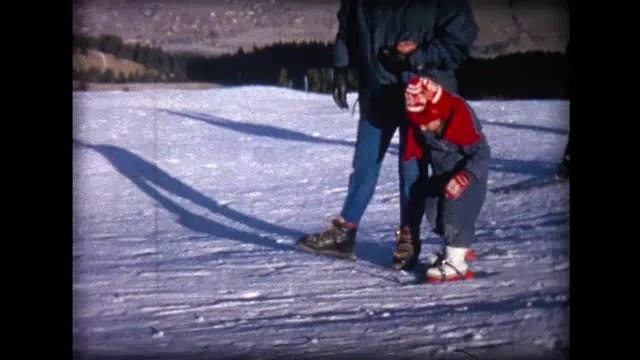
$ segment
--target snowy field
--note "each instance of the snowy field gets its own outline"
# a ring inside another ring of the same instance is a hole
[[[490,277],[435,286],[421,283],[417,274],[390,271],[394,234],[398,223],[397,133],[384,164],[373,201],[367,209],[358,236],[357,261],[347,262],[303,253],[292,247],[296,238],[306,232],[322,230],[341,207],[345,195],[356,136],[357,116],[336,107],[329,95],[304,93],[281,88],[251,86],[203,90],[152,90],[136,92],[74,92],[74,130],[73,349],[87,358],[121,358],[131,354],[152,358],[246,358],[251,359],[370,358],[447,359],[568,358],[569,334],[569,183],[561,183],[532,190],[500,194],[489,193],[478,222],[475,269],[493,273]],[[566,101],[473,101],[492,148],[490,188],[552,175],[561,159],[569,129],[569,105]],[[422,260],[441,245],[424,221]]]

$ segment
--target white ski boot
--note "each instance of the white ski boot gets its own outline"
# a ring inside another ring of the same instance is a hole
[[[476,257],[473,251],[467,248],[459,248],[448,246],[445,249],[445,254],[437,259],[431,267],[429,267],[426,273],[426,279],[427,283],[438,283],[452,281],[456,281],[466,279],[470,279],[475,277],[475,272],[470,269],[467,261],[472,260]]]

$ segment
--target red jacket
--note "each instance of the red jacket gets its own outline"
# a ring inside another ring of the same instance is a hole
[[[409,124],[408,138],[403,160],[408,161],[414,158],[422,158],[424,151],[428,150],[430,154],[429,160],[436,175],[458,169],[465,169],[478,180],[487,180],[490,149],[482,130],[479,120],[464,99],[448,92],[440,85],[427,78],[415,76],[410,81],[405,92],[406,108]],[[440,118],[445,121],[445,126],[441,135],[425,131],[420,127]]]

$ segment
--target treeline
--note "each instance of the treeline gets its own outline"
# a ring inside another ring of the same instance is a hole
[[[112,68],[104,71],[94,68],[83,70],[74,70],[73,79],[81,81],[102,82],[128,82],[137,81],[141,82],[160,81],[190,81],[184,70],[190,56],[171,54],[163,51],[160,47],[137,43],[133,44],[125,43],[120,37],[113,35],[103,35],[98,38],[80,34],[73,34],[73,52],[88,55],[91,49],[112,55],[118,58],[133,61],[145,67],[147,71],[125,75],[118,75]]]
[[[231,85],[249,84],[276,85],[308,91],[327,93],[330,89],[332,76],[331,63],[331,44],[318,42],[277,43],[261,48],[256,47],[250,52],[239,51],[232,55],[213,57],[190,53],[165,53],[161,48],[135,44],[125,44],[117,36],[108,35],[98,38],[74,36],[74,49],[94,49],[139,63],[158,74],[171,75],[171,81],[186,81],[207,82]],[[478,59],[470,58],[464,62],[457,72],[460,83],[460,94],[471,99],[494,98],[510,99],[517,98],[566,98],[566,83],[569,65],[565,54],[549,52],[529,52],[501,56],[491,59]],[[91,74],[74,74],[74,80],[103,82],[114,81],[129,81],[125,78],[107,80],[108,75],[95,72]],[[350,88],[356,90],[356,75],[350,74]],[[158,76],[148,76],[134,81],[158,81]]]
[[[459,90],[462,95],[470,99],[484,99],[488,98],[507,99],[568,99],[569,61],[565,54],[558,52],[547,52],[538,51],[534,52],[518,53],[500,56],[492,59],[480,59],[470,58],[465,61],[457,71],[459,82]]]

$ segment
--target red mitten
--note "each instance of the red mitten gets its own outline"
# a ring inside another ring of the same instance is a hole
[[[462,170],[463,171],[458,172],[454,177],[450,179],[446,186],[445,190],[445,194],[446,198],[450,200],[454,200],[458,198],[466,189],[470,184],[470,180],[469,175],[466,171]]]

